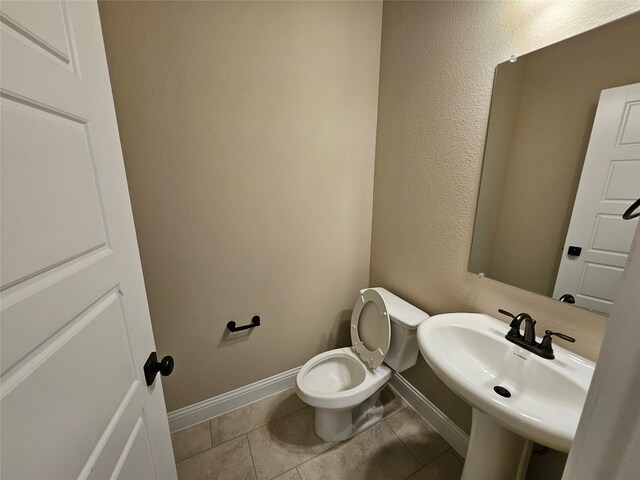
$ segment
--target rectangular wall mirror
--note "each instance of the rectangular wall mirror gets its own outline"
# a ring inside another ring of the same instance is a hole
[[[634,14],[604,26],[501,64],[496,68],[470,262],[469,271],[536,293],[571,302],[580,307],[607,314],[611,311],[615,291],[622,274],[638,219],[624,221],[621,214],[640,196],[640,34],[640,14]]]

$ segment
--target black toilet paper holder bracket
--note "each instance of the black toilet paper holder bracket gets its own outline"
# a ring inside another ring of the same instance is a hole
[[[229,321],[227,324],[227,328],[232,332],[236,332],[253,328],[261,325],[260,317],[256,315],[252,317],[250,324],[245,325],[241,326],[236,326],[236,321]]]

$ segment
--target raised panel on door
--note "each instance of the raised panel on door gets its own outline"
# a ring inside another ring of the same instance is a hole
[[[631,201],[635,200],[634,196],[638,194],[640,183],[640,159],[629,159],[625,160],[618,160],[611,162],[611,169],[606,184],[605,192],[603,197],[603,201]]]
[[[3,474],[7,478],[75,478],[80,472],[122,402],[128,402],[140,382],[134,375],[126,325],[117,291],[111,291],[92,305],[61,332],[53,337],[4,382],[2,394],[3,432],[2,438]],[[33,461],[33,451],[38,451],[38,462]]]
[[[144,477],[145,473],[153,469],[152,457],[148,440],[148,435],[144,419],[141,415],[138,419],[123,451],[116,467],[110,478],[114,480],[139,480]]]
[[[72,62],[72,44],[68,27],[67,11],[64,2],[52,0],[34,2],[16,1],[3,1],[2,14],[2,22],[10,28],[16,37],[23,37],[26,44],[33,48],[39,48],[46,54],[50,55],[70,66]]]
[[[633,222],[623,220],[621,216],[615,215],[608,215],[598,214],[595,224],[590,250],[594,252],[601,252],[614,255],[617,254],[623,257],[621,266],[623,266],[630,249],[635,230],[635,226]]]
[[[598,304],[605,302],[612,303],[618,283],[620,282],[624,269],[619,267],[614,267],[607,265],[603,265],[586,262],[584,268],[583,275],[576,295],[585,299]]]
[[[619,145],[640,145],[640,101],[633,101],[627,103],[625,107],[625,111],[623,115],[623,119],[618,142]]]
[[[107,238],[86,124],[62,117],[36,107],[3,97],[1,101],[2,134],[1,154],[2,158],[1,209],[3,228],[0,234],[2,245],[1,255],[2,269],[1,286],[3,290],[23,280],[107,245]]]
[[[45,273],[36,276],[2,292],[2,313],[0,321],[0,356],[1,376],[5,376],[22,360],[33,352],[84,310],[87,306],[87,299],[98,298],[118,283],[117,268],[113,250],[106,248],[102,248],[65,263]],[[69,295],[70,290],[74,295]]]

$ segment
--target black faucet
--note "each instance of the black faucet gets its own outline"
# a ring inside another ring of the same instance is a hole
[[[546,330],[543,340],[539,343],[536,341],[535,328],[536,321],[529,314],[522,312],[516,316],[507,311],[499,308],[498,312],[512,318],[509,332],[505,335],[505,339],[545,359],[555,359],[552,346],[552,336],[556,336],[570,342],[575,342],[574,338],[561,333]],[[525,324],[524,335],[520,334],[520,326],[524,320]]]

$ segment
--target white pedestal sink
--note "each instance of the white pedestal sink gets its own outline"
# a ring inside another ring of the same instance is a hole
[[[504,336],[509,329],[509,325],[487,315],[466,313],[454,313],[432,316],[418,327],[418,341],[422,355],[438,376],[454,391],[473,406],[473,421],[469,447],[461,480],[489,479],[496,480],[524,480],[533,441],[564,452],[569,451],[582,410],[594,368],[593,363],[554,344],[555,360],[544,359],[506,340]]]

